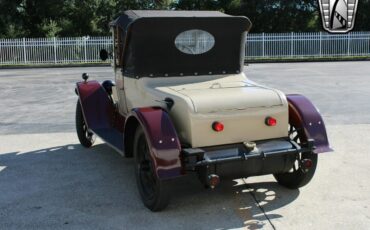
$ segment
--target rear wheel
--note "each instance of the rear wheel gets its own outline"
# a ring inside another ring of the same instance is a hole
[[[310,182],[314,175],[317,166],[318,160],[317,154],[310,152],[300,153],[296,156],[293,166],[289,172],[277,174],[273,174],[275,178],[279,184],[291,189],[296,189],[304,186]],[[292,140],[301,145],[307,141],[307,140],[302,129],[297,128],[291,124],[289,131],[289,135]],[[304,168],[301,162],[305,159],[312,160],[312,166],[308,169]]]
[[[82,145],[87,148],[91,147],[95,141],[96,137],[91,131],[89,131],[84,119],[80,102],[78,101],[77,100],[76,111],[76,129],[78,138],[81,144]]]
[[[139,126],[136,131],[134,142],[135,169],[135,174],[138,187],[141,198],[145,206],[152,211],[160,211],[167,207],[169,200],[169,181],[164,181],[159,179],[156,175],[154,170],[154,166],[149,150],[146,138],[143,129]]]

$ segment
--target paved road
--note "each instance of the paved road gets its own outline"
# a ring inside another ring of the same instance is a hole
[[[288,190],[278,186],[270,176],[225,182],[214,191],[205,191],[192,174],[177,182],[173,192],[175,196],[168,209],[160,213],[151,213],[144,208],[139,199],[133,175],[132,161],[121,157],[100,141],[92,149],[86,150],[79,145],[74,130],[74,113],[76,97],[73,92],[74,82],[79,80],[81,72],[89,72],[92,79],[101,80],[111,78],[110,68],[77,68],[0,70],[0,229],[173,229],[359,229],[368,229],[370,224],[370,187],[368,183],[370,172],[370,148],[366,143],[370,142],[370,62],[335,62],[330,63],[255,64],[246,67],[246,73],[253,80],[281,89],[287,93],[301,93],[307,95],[321,110],[328,125],[329,136],[336,153],[320,155],[318,170],[312,182],[301,190]]]

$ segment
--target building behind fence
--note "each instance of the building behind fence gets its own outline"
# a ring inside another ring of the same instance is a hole
[[[306,58],[329,57],[370,57],[370,32],[354,32],[346,34],[331,34],[318,32],[320,33],[279,33],[269,34],[265,33],[259,34],[249,34],[247,38],[246,53],[246,59],[249,60],[279,58]],[[0,39],[0,65],[56,64],[85,63],[98,63],[102,61],[98,58],[100,49],[112,50],[112,37],[76,37],[74,38],[40,38],[4,39]]]

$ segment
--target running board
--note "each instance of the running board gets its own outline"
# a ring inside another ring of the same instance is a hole
[[[124,156],[124,151],[123,153],[124,148],[123,141],[123,133],[120,132],[114,128],[99,128],[91,131],[94,133],[103,140],[107,144],[119,153]]]

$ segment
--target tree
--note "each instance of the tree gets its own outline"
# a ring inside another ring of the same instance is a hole
[[[264,32],[268,33],[277,32],[299,32],[322,31],[321,18],[317,0],[0,0],[0,37],[4,38],[25,37],[78,36],[83,36],[88,35],[92,36],[109,35],[108,23],[113,20],[123,11],[130,9],[162,9],[185,10],[218,10],[233,15],[244,15],[250,18],[253,24],[251,32],[257,33]],[[359,31],[370,30],[370,0],[358,0],[359,2],[357,18],[356,19],[355,30]]]
[[[370,0],[358,0],[359,2],[357,15],[356,17],[354,30],[359,31],[370,31]]]
[[[23,26],[22,25],[22,20],[20,17],[20,9],[17,7],[21,4],[22,0],[13,0],[15,1],[7,0],[0,0],[0,38],[6,38],[19,37],[23,35],[22,31],[19,31],[18,28]]]

